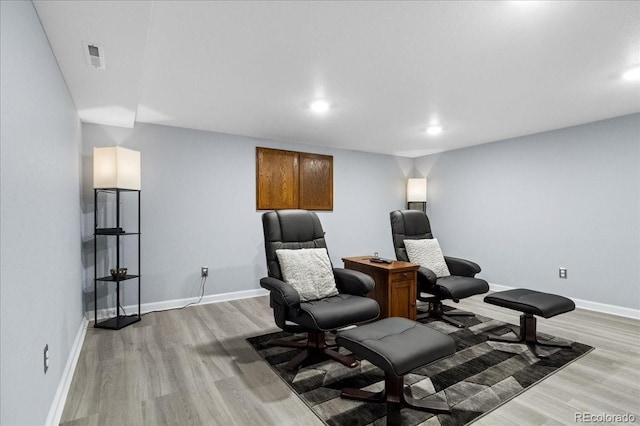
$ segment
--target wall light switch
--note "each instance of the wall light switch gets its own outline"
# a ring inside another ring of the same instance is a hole
[[[560,268],[559,269],[559,278],[562,279],[567,279],[567,269],[563,267],[562,267]]]

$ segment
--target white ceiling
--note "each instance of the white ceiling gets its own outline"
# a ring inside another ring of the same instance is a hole
[[[328,2],[84,1],[35,1],[35,6],[83,122],[132,127],[137,121],[301,143],[412,157],[570,126],[640,111],[640,83],[624,81],[620,75],[629,68],[640,65],[640,1],[470,2]],[[106,70],[97,70],[88,66],[81,46],[83,40],[104,46]],[[319,117],[309,110],[309,103],[321,96],[333,105],[329,112]],[[438,123],[445,129],[438,137],[425,134],[426,126]]]

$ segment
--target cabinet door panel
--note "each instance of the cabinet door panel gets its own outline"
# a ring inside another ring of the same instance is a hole
[[[333,156],[304,153],[300,153],[300,208],[312,210],[333,210]]]
[[[298,208],[299,204],[299,164],[297,152],[262,148],[258,147],[256,150],[256,209],[262,210]]]
[[[411,281],[392,282],[389,288],[389,306],[390,316],[397,317],[402,317],[415,320],[416,316],[416,301],[414,287],[414,283]]]

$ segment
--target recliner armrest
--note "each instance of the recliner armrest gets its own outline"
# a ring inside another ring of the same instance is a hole
[[[418,284],[424,284],[428,287],[435,285],[437,278],[436,274],[431,270],[425,267],[420,266],[417,272],[418,278]]]
[[[264,288],[270,291],[271,297],[275,299],[277,302],[290,308],[298,309],[300,305],[300,297],[297,291],[290,285],[282,281],[272,277],[265,277],[260,280],[260,285]]]
[[[365,296],[375,287],[375,282],[372,277],[364,273],[358,271],[340,268],[333,268],[334,274],[339,292],[359,296]]]
[[[482,270],[481,269],[480,266],[474,262],[468,260],[446,256],[444,256],[446,262],[451,275],[461,276],[468,277],[473,277]]]

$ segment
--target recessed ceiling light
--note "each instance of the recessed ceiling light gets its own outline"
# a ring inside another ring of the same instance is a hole
[[[640,80],[640,67],[636,67],[629,70],[622,75],[623,79],[629,81],[635,81]]]
[[[426,133],[430,135],[436,135],[441,133],[443,129],[441,128],[443,127],[435,125],[427,128]]]
[[[314,112],[320,114],[324,113],[328,111],[330,107],[330,104],[325,100],[316,100],[310,104],[310,109]]]

